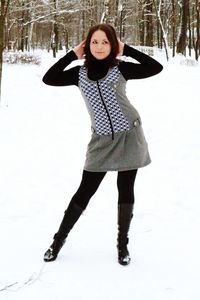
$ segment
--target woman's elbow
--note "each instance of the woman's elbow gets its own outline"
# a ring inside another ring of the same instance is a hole
[[[157,63],[156,70],[156,74],[160,73],[163,69],[163,66],[159,63]]]
[[[53,81],[45,74],[42,79],[43,83],[45,83],[47,85],[54,85]]]

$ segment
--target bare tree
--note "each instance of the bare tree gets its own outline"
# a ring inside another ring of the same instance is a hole
[[[153,4],[152,0],[148,0],[150,1],[147,1],[146,6],[146,14],[145,12],[146,18],[146,29],[147,27],[146,31],[147,33],[146,36],[146,45],[152,47],[154,46],[153,35]]]
[[[197,0],[196,1],[196,41],[194,46],[195,50],[195,55],[196,61],[199,57],[200,55],[200,2]]]
[[[181,5],[181,16],[180,33],[179,38],[177,44],[177,53],[180,53],[184,54],[186,50],[187,40],[187,36],[188,22],[189,4],[189,0],[182,0]]]
[[[172,47],[173,51],[172,53],[173,57],[175,56],[176,46],[176,11],[175,0],[172,0],[172,16],[171,20],[172,26]]]
[[[1,88],[2,74],[3,60],[4,42],[4,30],[6,19],[7,14],[10,0],[1,0],[0,13],[0,102],[1,100]]]
[[[156,13],[157,18],[162,32],[162,38],[165,50],[167,61],[169,58],[168,47],[167,34],[165,29],[163,25],[163,22],[161,16],[161,10],[162,0],[159,0],[158,6],[156,5],[156,1],[154,0],[153,1]]]

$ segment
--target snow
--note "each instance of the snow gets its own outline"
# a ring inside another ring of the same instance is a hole
[[[43,254],[52,241],[52,236],[57,229],[66,207],[80,182],[87,144],[90,137],[90,121],[80,93],[76,87],[50,87],[43,84],[41,80],[45,72],[55,60],[44,52],[42,66],[4,65],[2,104],[0,108],[0,232],[1,236],[0,277],[0,298],[7,300],[39,299],[48,300],[108,299],[163,300],[197,300],[200,296],[199,284],[200,246],[198,238],[200,225],[199,182],[200,154],[200,130],[199,119],[200,105],[198,88],[199,84],[200,65],[180,63],[183,59],[179,57],[172,59],[167,63],[163,53],[156,58],[164,64],[163,72],[149,79],[130,81],[127,87],[128,96],[142,117],[145,134],[148,141],[152,160],[152,165],[139,170],[135,188],[136,200],[133,222],[131,227],[129,249],[133,260],[128,267],[120,266],[117,262],[116,242],[117,228],[117,201],[116,172],[108,173],[83,215],[75,226],[57,260],[51,263],[43,263]]]

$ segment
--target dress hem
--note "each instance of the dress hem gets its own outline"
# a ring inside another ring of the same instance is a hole
[[[84,167],[84,170],[90,172],[107,172],[112,171],[110,172],[114,171],[112,172],[117,171],[126,171],[133,170],[141,168],[148,166],[151,162],[150,160],[149,162],[148,162],[145,164],[141,166],[128,167],[114,168],[100,169],[96,170],[98,169],[95,169]]]

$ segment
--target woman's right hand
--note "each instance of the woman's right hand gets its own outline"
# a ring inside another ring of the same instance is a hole
[[[77,56],[79,60],[80,59],[83,59],[84,57],[84,52],[85,40],[83,41],[73,49],[73,50]]]
[[[118,56],[122,56],[123,54],[124,48],[124,44],[121,40],[120,42],[120,39],[118,39],[119,47],[119,51]]]

